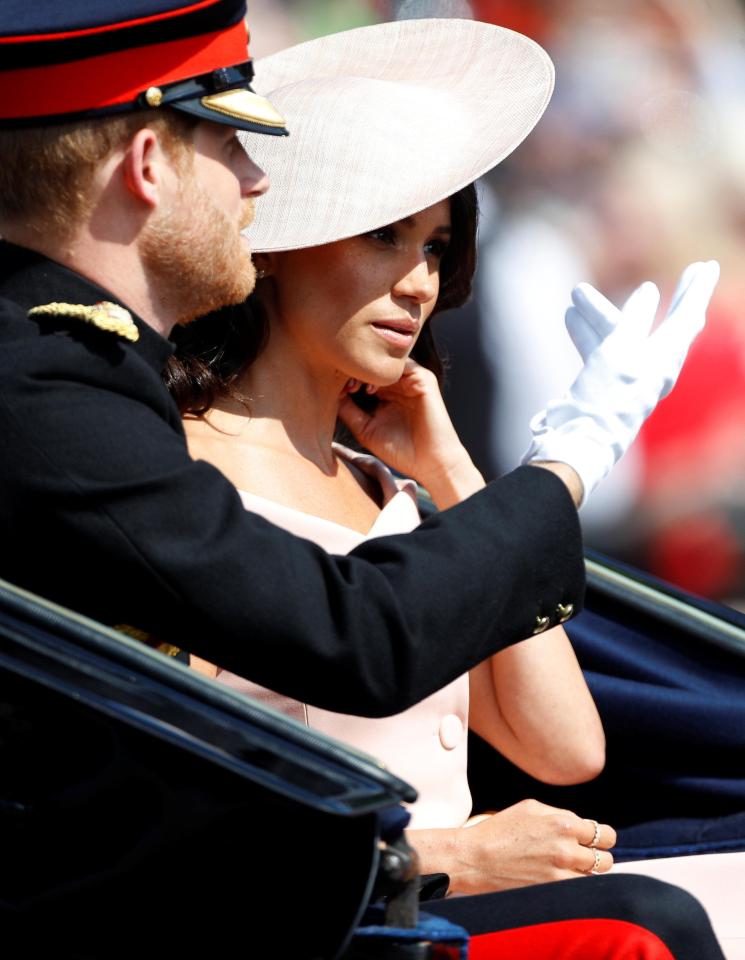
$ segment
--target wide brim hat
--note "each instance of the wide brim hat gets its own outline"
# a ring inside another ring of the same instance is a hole
[[[538,44],[514,31],[471,20],[424,19],[392,22],[351,30],[306,42],[257,61],[254,85],[285,117],[292,136],[283,141],[240,135],[250,155],[269,174],[270,190],[256,203],[256,218],[246,232],[255,251],[286,250],[318,245],[360,234],[406,217],[447,197],[484,174],[511,153],[530,132],[546,108],[553,89],[554,71],[550,58]]]
[[[286,135],[283,119],[268,100],[250,89],[253,68],[248,49],[245,0],[119,0],[115,3],[78,0],[36,0],[0,4],[0,127],[40,126],[142,110],[154,112],[169,107],[207,120],[263,134]]]

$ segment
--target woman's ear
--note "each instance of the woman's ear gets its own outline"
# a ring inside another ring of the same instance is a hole
[[[165,158],[155,131],[146,127],[137,131],[132,138],[124,154],[123,165],[124,178],[127,189],[133,197],[142,202],[148,207],[155,208],[161,199],[163,183],[162,181],[164,168],[163,163]]]
[[[253,253],[252,257],[256,271],[257,280],[259,280],[272,275],[274,259],[271,253]]]

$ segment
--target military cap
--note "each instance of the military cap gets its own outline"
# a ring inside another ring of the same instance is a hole
[[[156,110],[166,106],[241,129],[270,134],[285,134],[284,121],[267,100],[250,90],[253,72],[248,50],[245,0],[26,0],[4,0],[0,8],[0,127],[43,125],[75,119],[116,114],[139,109]]]

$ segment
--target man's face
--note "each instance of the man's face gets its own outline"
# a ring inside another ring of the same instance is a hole
[[[233,128],[201,121],[194,130],[193,152],[174,158],[175,186],[171,196],[155,211],[142,236],[142,255],[158,286],[157,295],[180,324],[227,305],[242,302],[254,288],[255,274],[248,245],[240,233],[253,219],[253,200],[268,189],[268,179],[244,151]]]

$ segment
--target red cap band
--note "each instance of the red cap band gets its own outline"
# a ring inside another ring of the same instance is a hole
[[[164,85],[198,76],[223,67],[241,64],[248,60],[248,35],[245,22],[241,20],[230,28],[198,36],[113,52],[73,62],[0,72],[0,119],[15,119],[73,114],[132,103],[149,87]]]

